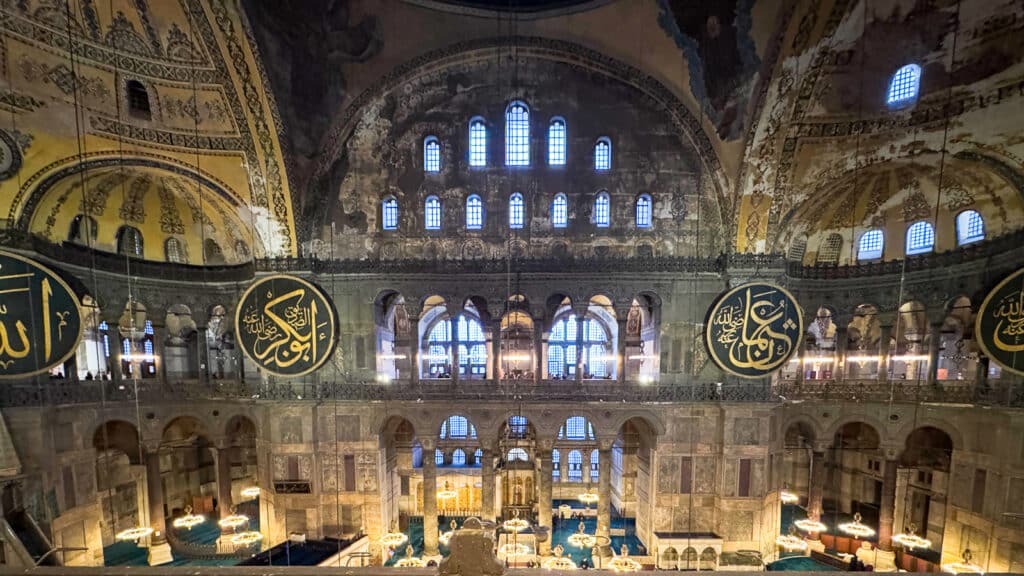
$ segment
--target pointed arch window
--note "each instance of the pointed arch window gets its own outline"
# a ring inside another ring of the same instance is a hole
[[[473,194],[468,197],[466,203],[466,228],[470,230],[480,230],[483,226],[483,204],[480,196]]]
[[[930,222],[924,221],[918,221],[911,225],[907,230],[906,249],[906,255],[912,255],[921,254],[933,251],[935,240],[934,228]]]
[[[608,192],[602,191],[597,194],[594,202],[593,221],[596,226],[601,227],[608,227],[610,224],[610,198]]]
[[[437,230],[441,229],[442,213],[442,207],[441,202],[437,196],[430,195],[426,199],[424,209],[424,219],[425,229],[430,230]]]
[[[550,166],[564,166],[566,162],[567,134],[565,120],[559,117],[555,117],[550,121],[548,132],[548,162]]]
[[[637,198],[635,208],[636,228],[648,228],[651,226],[652,216],[652,206],[651,197],[646,193],[641,195]]]
[[[557,193],[554,198],[552,205],[552,213],[551,217],[553,227],[558,228],[565,228],[567,225],[567,196],[563,193]]]
[[[611,169],[612,157],[612,149],[610,139],[603,137],[596,142],[594,149],[594,166],[596,171],[606,171]]]
[[[398,201],[392,196],[387,196],[382,202],[382,226],[384,230],[396,230],[398,226]]]
[[[481,167],[486,166],[487,160],[487,131],[486,126],[483,120],[479,118],[475,118],[470,122],[469,131],[469,165],[472,167]]]
[[[509,205],[509,227],[515,229],[520,229],[524,227],[525,219],[525,204],[523,196],[521,193],[516,192],[510,196]]]
[[[505,161],[507,166],[529,166],[530,162],[529,145],[529,111],[524,102],[515,101],[510,104],[506,111],[506,150]]]
[[[985,237],[984,222],[980,214],[974,210],[966,210],[957,215],[956,221],[958,245],[963,245],[983,240]]]
[[[440,145],[438,139],[433,136],[428,136],[424,141],[424,171],[428,173],[438,173],[441,169],[441,160]]]
[[[179,239],[171,237],[165,241],[165,259],[169,262],[182,264],[187,263],[187,259],[185,255],[185,250],[182,242]]]
[[[883,232],[878,229],[866,231],[860,238],[858,245],[858,260],[869,260],[881,258],[883,254],[884,238]]]
[[[915,64],[909,64],[900,68],[892,77],[889,86],[887,100],[888,106],[897,107],[909,104],[913,102],[917,99],[920,84],[921,70],[919,66]]]
[[[141,233],[138,229],[131,226],[123,226],[118,230],[117,237],[118,254],[125,255],[142,257],[143,253],[143,238]]]

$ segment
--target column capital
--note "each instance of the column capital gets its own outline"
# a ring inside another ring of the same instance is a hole
[[[162,446],[160,440],[146,440],[142,442],[144,451],[147,455],[152,454],[158,454],[161,450]]]
[[[434,450],[437,446],[437,441],[433,438],[429,438],[425,439],[419,439],[420,443],[423,450]],[[431,463],[433,460],[431,457]],[[426,462],[426,460],[423,461]]]
[[[898,445],[888,445],[884,444],[880,446],[880,448],[886,461],[898,461],[901,452],[903,448]]]
[[[596,436],[599,451],[604,452],[610,451],[617,437]]]

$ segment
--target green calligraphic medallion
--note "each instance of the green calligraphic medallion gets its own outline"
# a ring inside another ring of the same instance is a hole
[[[82,316],[79,299],[63,279],[54,272],[39,263],[16,254],[0,251],[0,379],[25,377],[48,371],[64,362],[75,353],[82,335]]]
[[[333,304],[328,296],[315,285],[301,278],[288,275],[275,275],[259,279],[244,292],[238,306],[235,319],[237,340],[245,354],[265,372],[284,377],[298,377],[312,372],[325,363],[333,352],[337,341],[336,315]]]
[[[743,285],[726,292],[711,308],[706,321],[705,338],[710,356],[721,369],[733,375],[748,378],[761,378],[771,374],[782,367],[796,351],[804,329],[802,312],[794,297],[785,289],[772,284],[756,282]]]
[[[1020,375],[1024,375],[1024,267],[1003,280],[988,294],[978,311],[975,323],[975,335],[984,354],[997,363],[1004,369]]]

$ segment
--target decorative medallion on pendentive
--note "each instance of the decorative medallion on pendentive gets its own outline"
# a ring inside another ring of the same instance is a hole
[[[63,279],[53,271],[37,262],[9,252],[0,251],[0,378],[26,377],[48,371],[60,365],[75,353],[82,335],[82,314],[78,297]]]
[[[236,312],[235,323],[237,339],[244,353],[264,371],[282,377],[298,377],[312,372],[325,363],[333,352],[337,339],[336,314],[331,300],[321,289],[304,279],[288,275],[275,275],[259,279],[245,291],[241,298]]]
[[[771,374],[783,366],[797,349],[804,328],[802,312],[794,297],[787,290],[772,284],[756,282],[742,285],[727,292],[711,307],[706,321],[705,340],[710,356],[719,367],[730,374],[747,378],[761,378]]]
[[[1018,270],[1002,281],[988,294],[978,311],[975,323],[975,335],[984,354],[997,363],[1004,369],[1019,375],[1024,375],[1024,268]]]

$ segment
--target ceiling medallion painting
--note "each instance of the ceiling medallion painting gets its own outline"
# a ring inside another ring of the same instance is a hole
[[[771,374],[782,367],[796,350],[804,328],[802,312],[794,297],[785,289],[769,283],[755,282],[736,287],[722,296],[710,310],[707,318],[705,336],[710,356],[721,369],[731,374],[746,378],[761,378]]]

